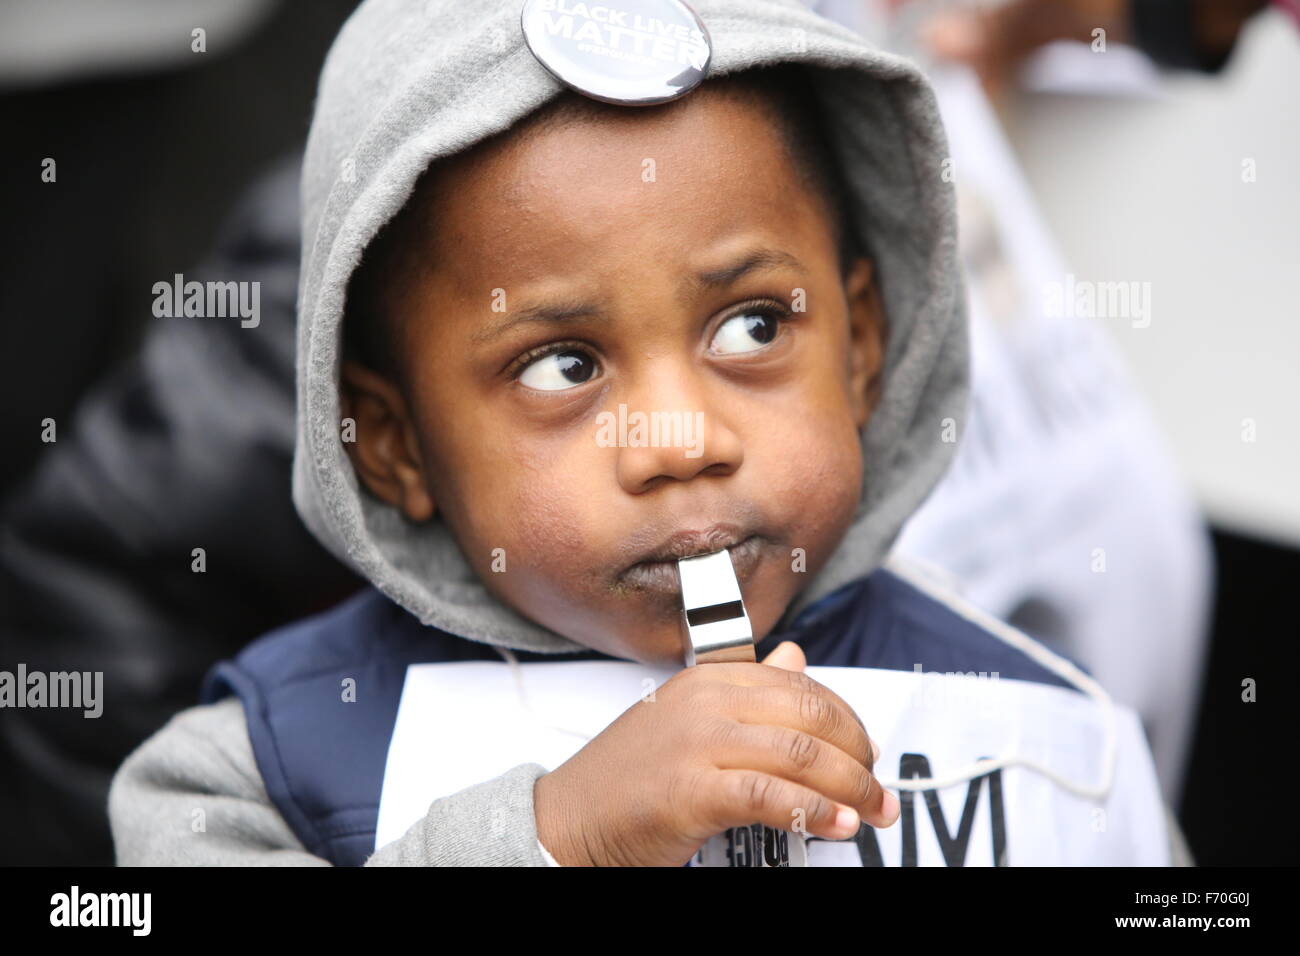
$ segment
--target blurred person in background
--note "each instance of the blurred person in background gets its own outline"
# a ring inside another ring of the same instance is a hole
[[[925,27],[924,42],[937,57],[973,67],[990,93],[996,93],[1012,80],[1015,68],[1043,45],[1060,40],[1092,41],[1094,29],[1104,30],[1109,41],[1134,45],[1161,67],[1216,73],[1221,71],[1230,58],[1245,23],[1271,4],[1285,11],[1300,24],[1300,4],[1293,0],[1010,0],[1006,3],[949,5],[933,15]]]

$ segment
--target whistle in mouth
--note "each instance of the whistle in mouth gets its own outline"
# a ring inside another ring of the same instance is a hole
[[[725,549],[710,554],[681,559],[677,563],[681,585],[685,666],[718,662],[756,662],[756,656],[751,623],[745,608],[729,551]]]

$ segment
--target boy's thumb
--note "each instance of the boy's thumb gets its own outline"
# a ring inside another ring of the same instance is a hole
[[[782,641],[761,663],[792,671],[803,671],[806,666],[806,658],[800,646],[792,641]]]

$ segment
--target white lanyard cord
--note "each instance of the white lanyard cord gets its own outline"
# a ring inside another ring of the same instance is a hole
[[[1081,797],[1104,802],[1112,788],[1116,761],[1118,733],[1113,700],[1101,685],[1068,660],[1056,654],[1038,642],[972,605],[937,587],[914,568],[892,556],[886,563],[888,570],[927,595],[1006,643],[1020,650],[1036,662],[1080,689],[1101,707],[1105,729],[1101,779],[1096,785],[1081,784],[1067,779],[1039,762],[1024,757],[1010,756],[978,761],[948,776],[880,782],[887,788],[912,790],[942,789],[1001,768],[1021,766],[1042,774],[1062,788]]]

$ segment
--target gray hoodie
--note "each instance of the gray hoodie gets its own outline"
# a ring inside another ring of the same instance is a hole
[[[416,525],[362,491],[340,440],[339,369],[345,290],[367,244],[401,208],[426,165],[516,124],[562,89],[526,47],[520,25],[521,0],[367,0],[344,26],[324,66],[302,174],[303,256],[299,294],[298,423],[293,498],[308,527],[335,554],[426,625],[503,648],[560,653],[584,648],[503,606],[477,579],[442,520]],[[860,35],[813,14],[797,0],[698,0],[693,4],[712,37],[711,76],[784,61],[807,63],[832,124],[827,135],[844,169],[862,246],[875,258],[890,328],[880,402],[860,437],[865,479],[856,516],[835,553],[794,599],[778,628],[814,600],[879,567],[903,523],[924,499],[949,463],[955,445],[939,436],[964,422],[968,383],[965,309],[956,254],[953,191],[944,174],[945,142],[930,89],[910,62],[872,48]],[[248,863],[329,865],[304,850],[266,795],[236,698],[184,711],[127,759],[115,779],[108,803],[119,863]],[[536,843],[531,788],[546,768],[532,762],[440,800],[403,837],[379,849],[365,865],[546,865]],[[512,821],[487,838],[480,823],[489,806]]]

